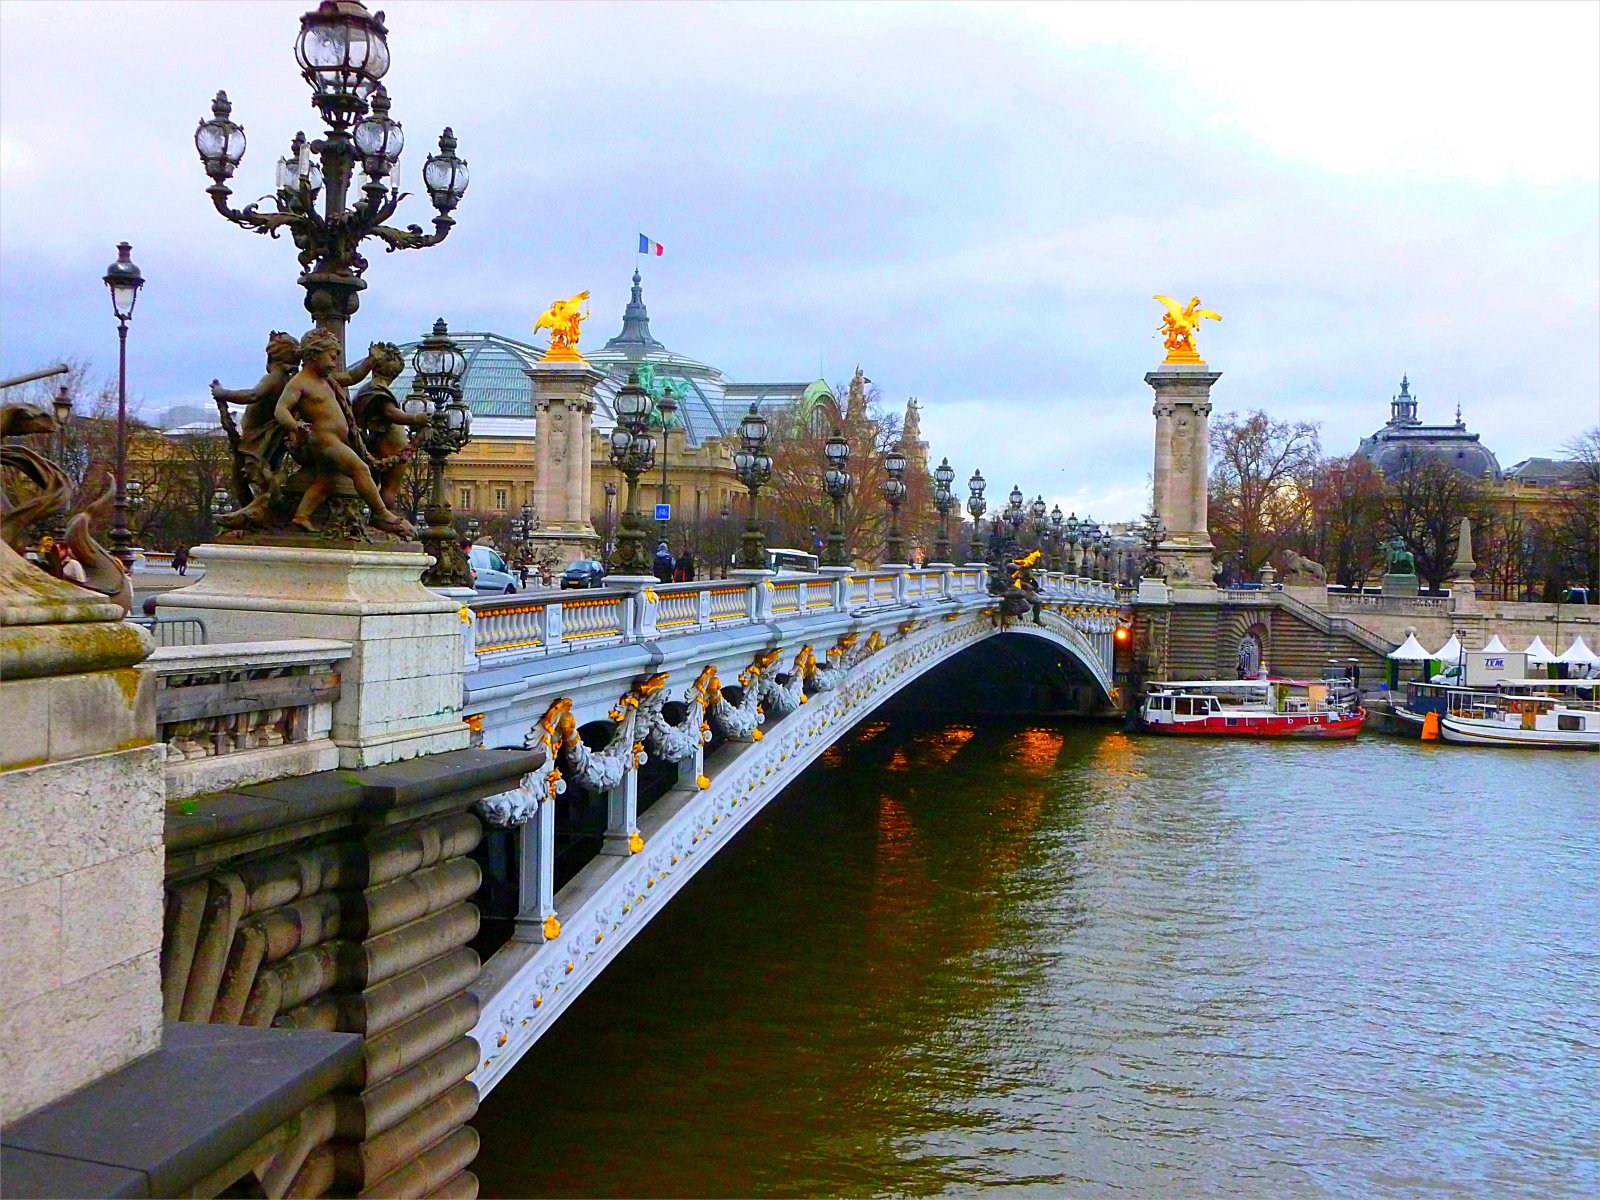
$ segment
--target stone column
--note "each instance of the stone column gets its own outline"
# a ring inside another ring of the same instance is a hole
[[[148,637],[101,596],[47,576],[0,542],[0,702],[7,720],[0,738],[0,907],[6,927],[0,939],[0,1123],[5,1125],[159,1048],[163,1034],[159,961],[162,927],[164,783],[155,716],[155,678],[137,667],[153,648]]]
[[[1155,393],[1156,428],[1154,494],[1157,515],[1167,534],[1157,551],[1170,586],[1180,588],[1213,588],[1213,549],[1207,525],[1207,503],[1210,389],[1221,373],[1208,370],[1204,364],[1164,364],[1144,377]]]
[[[538,556],[563,562],[596,556],[600,539],[592,526],[590,467],[592,418],[596,385],[604,379],[604,373],[584,362],[541,362],[525,370],[532,381],[536,419],[535,464],[535,504],[540,526],[529,538]]]
[[[634,843],[638,835],[637,816],[637,770],[631,769],[624,774],[623,781],[606,793],[607,825],[603,838],[601,854],[626,857],[635,852]]]
[[[1474,575],[1476,567],[1472,550],[1470,518],[1463,517],[1460,522],[1456,556],[1451,568],[1450,587],[1451,591],[1452,611],[1457,614],[1468,614],[1476,612],[1476,595]]]

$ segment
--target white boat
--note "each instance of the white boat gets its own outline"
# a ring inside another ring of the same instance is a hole
[[[1228,681],[1179,681],[1151,683],[1140,711],[1142,730],[1154,734],[1265,738],[1349,739],[1358,736],[1366,714],[1351,680],[1339,676],[1314,682],[1261,677],[1256,679]]]
[[[1440,716],[1440,732],[1445,741],[1464,744],[1527,748],[1600,750],[1600,683],[1592,680],[1501,681],[1496,688],[1450,688],[1446,710]]]

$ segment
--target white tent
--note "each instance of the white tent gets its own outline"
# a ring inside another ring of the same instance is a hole
[[[1556,661],[1565,664],[1587,666],[1600,662],[1600,658],[1595,655],[1586,644],[1580,635],[1559,657]]]
[[[1544,665],[1557,660],[1556,656],[1546,647],[1541,638],[1536,636],[1530,644],[1524,650],[1529,665]]]
[[[1454,666],[1459,664],[1463,654],[1461,643],[1456,635],[1452,634],[1449,640],[1436,652],[1428,657],[1438,660],[1447,666]]]
[[[1410,633],[1401,645],[1389,653],[1388,657],[1391,661],[1408,662],[1424,662],[1435,656],[1430,655],[1417,640],[1414,633]]]
[[[1482,650],[1487,653],[1509,653],[1508,649],[1502,642],[1498,635],[1493,635],[1488,643],[1483,646]]]

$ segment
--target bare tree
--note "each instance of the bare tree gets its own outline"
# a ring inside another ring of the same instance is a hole
[[[1381,560],[1380,540],[1384,508],[1384,486],[1381,474],[1365,457],[1351,456],[1324,459],[1317,463],[1307,487],[1311,500],[1311,525],[1316,558],[1324,564],[1331,579],[1346,587],[1360,587]]]
[[[1461,518],[1469,518],[1476,529],[1486,526],[1489,509],[1487,492],[1482,483],[1433,458],[1402,456],[1400,467],[1389,475],[1384,520],[1387,533],[1400,538],[1415,557],[1417,574],[1431,590],[1439,590],[1449,576],[1456,549]]]
[[[1258,571],[1278,550],[1304,535],[1310,500],[1303,484],[1311,475],[1320,448],[1316,423],[1276,421],[1260,410],[1245,414],[1223,413],[1211,425],[1210,436],[1212,462],[1209,494],[1210,526],[1221,560],[1234,563],[1247,577]]]

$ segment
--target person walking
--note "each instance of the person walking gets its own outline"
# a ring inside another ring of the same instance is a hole
[[[527,563],[524,561],[518,563],[518,572],[520,583],[520,588],[525,591],[528,587],[529,569]]]
[[[672,583],[675,562],[666,542],[662,541],[658,545],[655,554],[653,565],[654,573],[660,583]]]
[[[686,547],[676,560],[675,579],[680,582],[693,582],[695,578],[695,561],[692,551]]]
[[[185,576],[189,560],[189,548],[185,545],[179,545],[174,552],[172,563],[174,569],[179,576]]]

